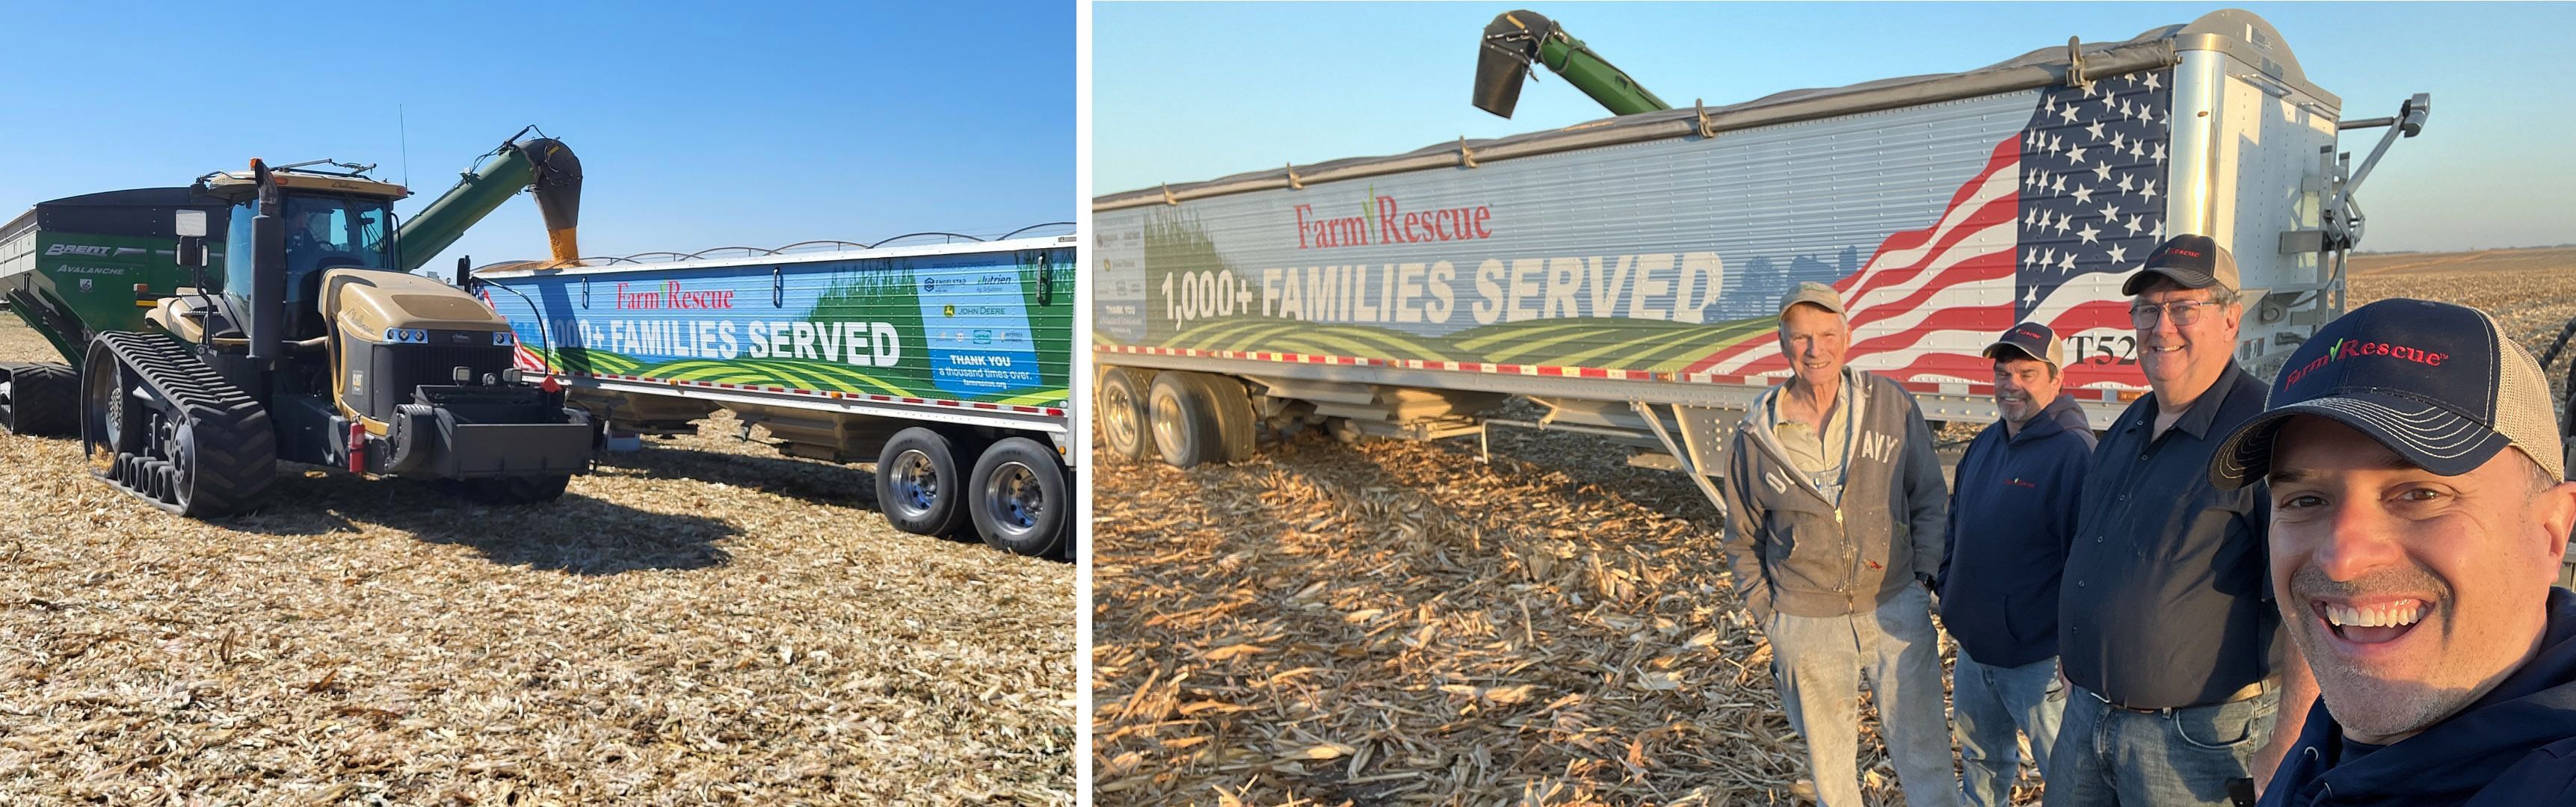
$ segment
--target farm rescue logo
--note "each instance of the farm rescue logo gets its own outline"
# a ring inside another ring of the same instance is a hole
[[[1707,251],[1596,255],[1457,257],[1426,256],[1426,260],[1309,264],[1264,268],[1240,277],[1230,268],[1165,273],[1159,285],[1165,317],[1176,324],[1223,317],[1254,316],[1322,323],[1451,325],[1470,321],[1478,325],[1561,318],[1598,317],[1701,323],[1724,287],[1725,265],[1718,253]],[[1324,250],[1367,250],[1375,255],[1429,248],[1442,253],[1469,249],[1496,236],[1498,221],[1492,206],[1479,204],[1410,210],[1396,196],[1377,194],[1372,185],[1355,216],[1328,217],[1308,203],[1290,208],[1298,255]]]
[[[744,357],[827,361],[859,366],[896,366],[903,358],[903,340],[896,326],[882,322],[831,322],[654,317],[638,319],[617,318],[579,321],[579,346],[627,355],[730,360]],[[614,289],[614,308],[623,311],[687,311],[732,310],[736,289],[687,289],[678,280],[638,286],[618,282]]]

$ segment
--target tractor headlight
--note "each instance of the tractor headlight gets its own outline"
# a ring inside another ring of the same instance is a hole
[[[515,336],[513,332],[507,331],[502,331],[493,333],[493,344],[496,346],[510,346],[515,344]]]
[[[404,328],[387,328],[384,334],[384,341],[391,343],[427,343],[427,333],[425,329]]]

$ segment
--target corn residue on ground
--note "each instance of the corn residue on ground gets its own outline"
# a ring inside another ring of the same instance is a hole
[[[1263,443],[1263,456],[1246,464],[1178,470],[1158,463],[1103,463],[1095,477],[1093,751],[1099,804],[1483,805],[1488,804],[1792,804],[1809,794],[1803,744],[1782,715],[1768,671],[1769,650],[1732,595],[1713,509],[1685,477],[1624,467],[1621,450],[1601,438],[1495,429],[1493,464],[1480,463],[1472,441],[1343,445],[1309,434]],[[2349,308],[2386,296],[2420,296],[2494,312],[2511,338],[2540,353],[2576,312],[2576,249],[2363,256],[2354,260]],[[1903,803],[1865,708],[1860,762],[1864,793],[1874,805]],[[2036,804],[2040,789],[2026,777],[2015,803]],[[1942,431],[1953,442],[1974,434],[1974,423]],[[2565,357],[2549,375],[2564,397]]]
[[[1073,784],[1073,567],[891,530],[874,510],[872,477],[863,469],[790,459],[731,437],[733,421],[720,415],[697,435],[661,440],[639,453],[608,455],[557,504],[481,507],[414,483],[285,465],[272,502],[250,515],[200,522],[171,517],[87,477],[74,440],[0,436],[0,789],[0,804],[544,804],[1071,803]],[[0,327],[0,359],[56,360],[48,347],[15,322]]]

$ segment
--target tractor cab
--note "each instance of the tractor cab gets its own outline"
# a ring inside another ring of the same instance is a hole
[[[321,287],[324,273],[333,268],[395,269],[393,201],[410,195],[406,188],[351,173],[298,170],[302,165],[272,168],[267,176],[277,190],[282,209],[283,339],[300,342],[326,335],[328,326],[322,312]],[[247,245],[255,243],[253,229],[259,205],[257,179],[253,172],[222,172],[204,178],[208,193],[234,203],[226,242]],[[217,283],[229,312],[249,312],[261,255],[258,249],[228,250]]]

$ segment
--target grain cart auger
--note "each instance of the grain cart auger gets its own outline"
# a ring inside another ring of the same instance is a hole
[[[205,212],[176,212],[177,264],[194,282],[163,296],[138,286],[130,306],[148,308],[142,327],[98,330],[81,355],[77,426],[95,475],[170,512],[196,517],[236,512],[257,505],[274,484],[274,462],[281,460],[345,468],[349,471],[442,480],[470,498],[499,503],[535,502],[560,497],[571,474],[585,471],[595,437],[587,415],[565,406],[560,387],[523,383],[512,366],[517,347],[511,329],[489,307],[455,287],[398,270],[401,252],[390,204],[409,193],[400,186],[310,163],[274,168],[254,159],[247,172],[209,174],[189,191],[228,204],[227,248],[218,273],[207,269]],[[497,204],[420,217],[459,229]]]
[[[1514,111],[1523,82],[1530,76],[1529,66],[1533,61],[1548,67],[1617,116],[1664,110],[1671,107],[1580,41],[1566,34],[1557,23],[1539,14],[1523,10],[1500,14],[1483,30],[1472,98],[1475,107],[1508,119]]]

